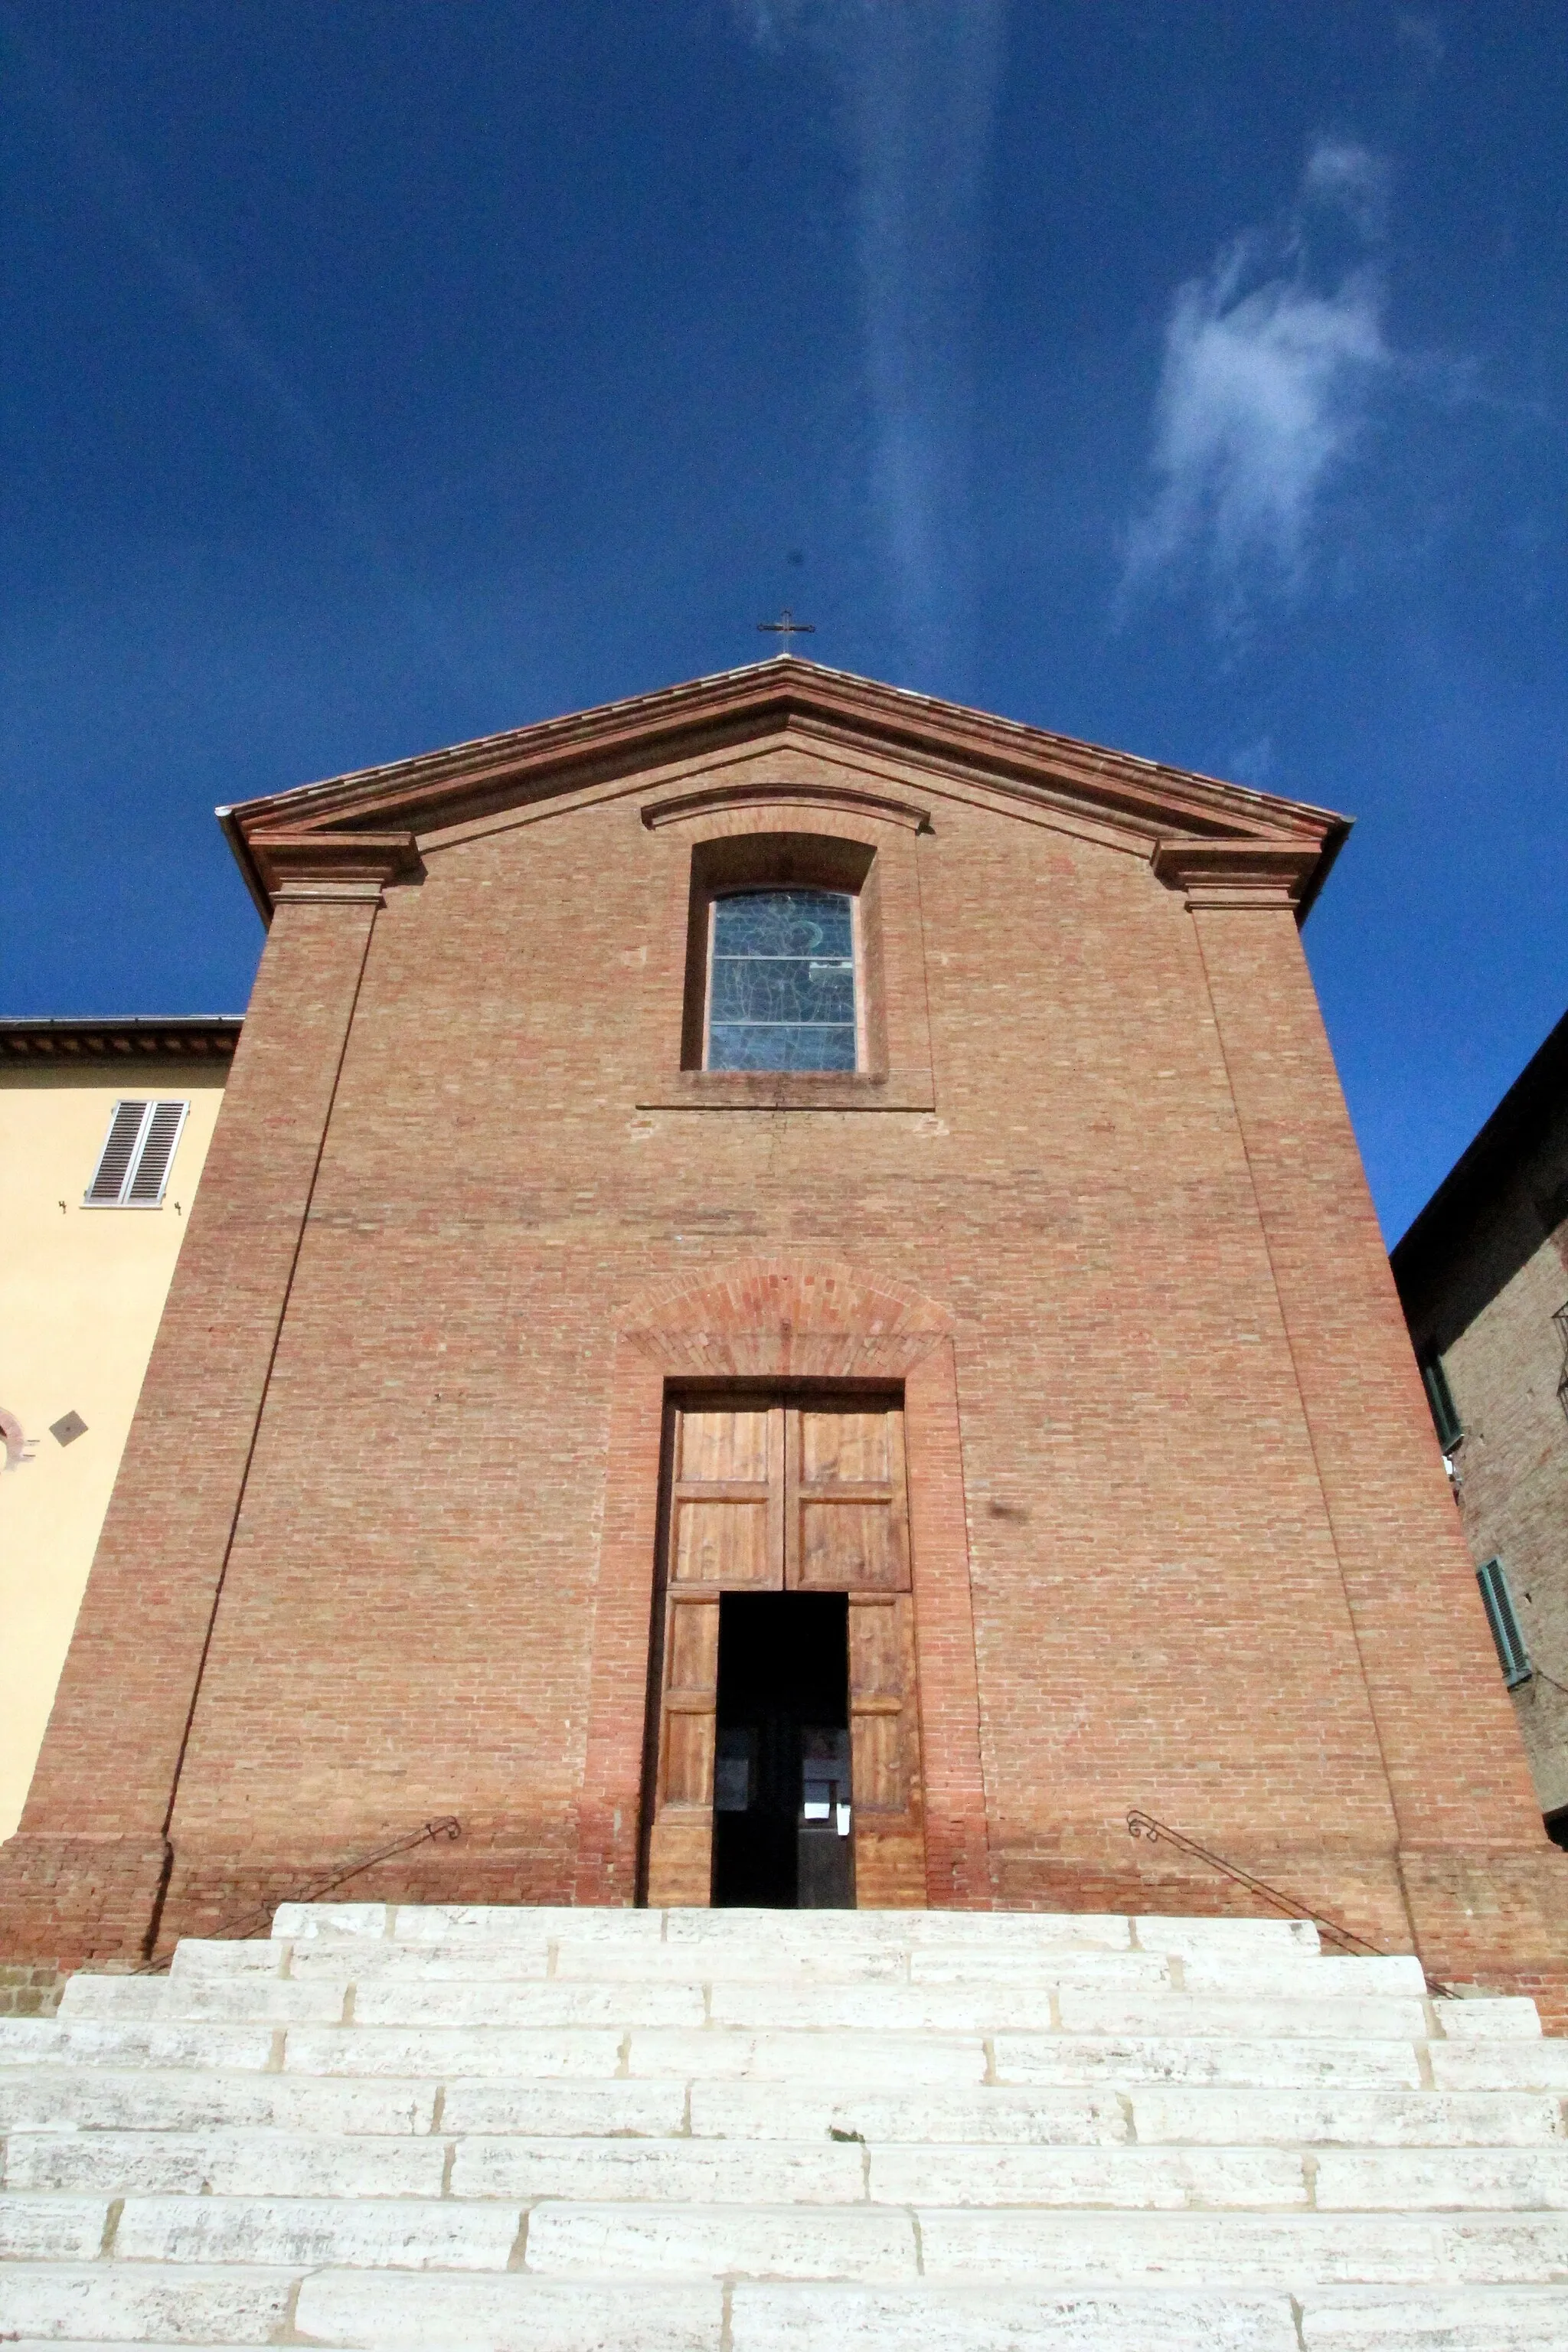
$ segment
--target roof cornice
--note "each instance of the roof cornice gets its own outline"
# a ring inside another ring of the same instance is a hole
[[[825,667],[790,656],[219,810],[220,818],[259,908],[268,915],[280,882],[326,881],[310,871],[311,844],[334,859],[350,856],[325,845],[356,839],[368,866],[373,838],[386,858],[385,881],[413,871],[417,839],[498,813],[785,731],[891,754],[1046,806],[1066,805],[1147,838],[1150,853],[1179,842],[1206,842],[1218,850],[1268,843],[1295,849],[1303,871],[1291,900],[1303,917],[1349,829],[1349,820],[1331,813]]]
[[[102,1063],[121,1065],[128,1060],[172,1057],[227,1060],[234,1052],[242,1025],[241,1016],[201,1015],[162,1019],[151,1016],[102,1019],[0,1017],[0,1066],[20,1059],[51,1062],[58,1065]]]

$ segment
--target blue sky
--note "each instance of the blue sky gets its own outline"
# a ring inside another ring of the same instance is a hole
[[[1568,1001],[1567,740],[1568,21],[1558,0],[526,0],[0,1],[4,371],[0,380],[0,1011],[163,1013],[243,1006],[261,934],[210,814],[215,804],[756,659],[755,622],[787,604],[817,625],[805,648],[826,662],[1348,811],[1358,826],[1305,936],[1381,1213],[1391,1238],[1409,1219]]]

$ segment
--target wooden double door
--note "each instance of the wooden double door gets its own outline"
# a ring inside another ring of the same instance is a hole
[[[900,1396],[861,1391],[762,1392],[737,1389],[688,1393],[669,1408],[660,1586],[646,1836],[646,1895],[650,1905],[708,1905],[711,1893],[721,1607],[726,1593],[844,1594],[847,1603],[847,1695],[850,1754],[855,1901],[859,1907],[923,1907],[926,1895],[903,1414]]]

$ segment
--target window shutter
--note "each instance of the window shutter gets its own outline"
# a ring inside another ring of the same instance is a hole
[[[1501,1559],[1494,1559],[1478,1570],[1478,1578],[1489,1625],[1507,1685],[1510,1689],[1531,1678],[1531,1671]]]
[[[1445,1452],[1450,1452],[1462,1437],[1463,1430],[1441,1359],[1435,1355],[1420,1366],[1436,1434]]]
[[[152,1205],[161,1202],[187,1108],[186,1102],[175,1100],[153,1103],[136,1164],[123,1196],[129,1203]]]
[[[125,1181],[141,1138],[149,1106],[144,1100],[122,1100],[115,1105],[102,1154],[84,1199],[90,1204],[116,1204],[121,1200]]]
[[[189,1103],[128,1098],[115,1104],[104,1149],[84,1198],[89,1205],[157,1205],[162,1199]]]

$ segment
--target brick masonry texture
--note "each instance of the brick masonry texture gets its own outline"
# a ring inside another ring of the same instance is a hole
[[[436,1814],[458,1815],[463,1837],[389,1861],[355,1885],[358,1899],[629,1901],[642,1761],[662,1384],[700,1369],[895,1376],[906,1381],[931,1901],[1020,1907],[1223,1909],[1226,1884],[1126,1835],[1136,1805],[1440,1973],[1553,1990],[1565,1948],[1561,1879],[1511,1726],[1291,914],[1277,890],[1189,899],[1110,827],[1015,801],[885,740],[874,748],[879,779],[918,798],[930,824],[825,805],[872,761],[784,729],[505,807],[424,838],[417,879],[285,888],[23,1827],[0,1861],[0,1949],[24,1956],[126,1955],[289,1894]],[[887,1032],[931,1079],[932,1108],[817,1108],[798,1080],[738,1109],[678,1106],[692,847],[744,827],[856,839],[885,861]],[[751,798],[647,824],[647,804],[711,779]],[[817,1355],[791,1354],[803,1310]]]
[[[1464,1431],[1454,1454],[1459,1517],[1475,1563],[1501,1558],[1534,1674],[1510,1696],[1543,1813],[1568,1807],[1568,1426],[1558,1388],[1564,1372],[1564,1336],[1553,1318],[1568,1300],[1568,1108],[1563,1085],[1568,1033],[1561,1024],[1394,1257],[1413,1339],[1421,1356],[1440,1355]]]
[[[60,1970],[47,1964],[0,1963],[0,2017],[50,2017],[57,2011],[67,1978]]]

